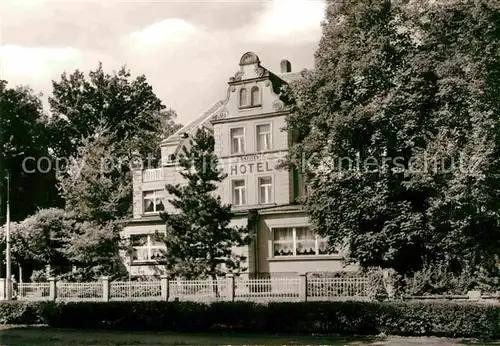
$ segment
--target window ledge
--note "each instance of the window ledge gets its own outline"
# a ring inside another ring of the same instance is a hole
[[[133,261],[129,264],[132,266],[152,265],[159,265],[163,264],[163,261],[159,260],[140,260],[142,261],[137,260],[135,261]]]
[[[238,108],[241,110],[247,110],[256,109],[260,109],[262,108],[262,104],[258,104],[258,105],[239,106]]]
[[[142,213],[141,216],[144,217],[159,216],[161,212],[148,212],[146,213]]]
[[[269,263],[270,262],[291,261],[318,261],[333,260],[337,260],[342,259],[342,255],[310,255],[308,256],[290,256],[276,257],[268,258]]]

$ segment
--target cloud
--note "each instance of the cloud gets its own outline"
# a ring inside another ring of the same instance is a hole
[[[170,43],[183,43],[188,41],[200,34],[202,30],[182,19],[174,18],[168,18],[133,32],[126,36],[124,43],[129,44],[132,49],[138,51],[150,51],[157,48],[160,48],[159,45]]]
[[[122,64],[117,61],[111,56],[95,51],[84,51],[71,47],[34,47],[14,45],[0,45],[0,78],[8,81],[10,87],[17,85],[30,85],[36,92],[40,92],[44,95],[42,99],[44,107],[48,107],[47,100],[51,93],[52,89],[52,85],[51,80],[60,80],[60,75],[64,72],[72,73],[76,69],[83,71],[94,70],[98,65],[99,61],[103,62],[104,70],[118,69]]]
[[[45,2],[44,0],[3,0],[2,5],[2,10],[5,11],[19,12],[39,10],[42,8]]]
[[[295,44],[317,42],[321,36],[321,22],[324,18],[326,3],[322,0],[274,0],[266,3],[263,11],[250,22],[235,30],[221,29],[208,32],[205,28],[193,24],[183,19],[175,18],[168,18],[145,27],[124,36],[122,40],[123,45],[134,51],[150,53],[164,49],[168,44],[176,44],[191,45],[194,50],[193,44],[210,45],[217,45],[232,44],[229,42],[250,43],[264,43]]]
[[[125,63],[133,75],[144,74],[164,103],[178,111],[179,121],[186,123],[196,117],[216,100],[226,97],[228,79],[239,69],[238,62],[243,53],[250,50],[258,54],[265,67],[278,71],[281,58],[289,58],[295,70],[312,66],[315,46],[321,36],[320,23],[324,15],[324,2],[317,0],[283,0],[246,2],[244,7],[238,2],[228,2],[214,7],[211,2],[190,7],[185,3],[154,0],[144,4],[132,3],[121,0],[48,0],[0,0],[3,6],[7,2],[10,12],[4,16],[4,23],[3,43],[0,47],[0,77],[8,80],[12,84],[29,84],[36,90],[49,96],[52,90],[51,79],[57,80],[62,72],[72,73],[76,68],[86,72],[97,67],[97,62],[101,61],[106,70],[117,69]],[[212,16],[210,9],[219,11],[217,17]]]
[[[325,2],[318,0],[275,0],[264,3],[256,3],[255,12],[252,16],[242,17],[242,24],[237,28],[226,28],[222,25],[212,26],[208,29],[197,23],[195,19],[183,16],[167,18],[123,35],[121,41],[127,61],[127,65],[134,71],[146,74],[155,89],[160,91],[164,102],[178,111],[180,121],[185,122],[191,120],[216,100],[226,97],[227,81],[238,69],[238,61],[244,52],[251,50],[258,54],[267,68],[279,68],[278,62],[289,55],[296,69],[311,67],[314,46],[321,37],[321,22],[324,18]],[[227,16],[232,13],[234,7],[226,6]]]
[[[44,81],[48,78],[52,77],[56,69],[60,70],[62,68],[72,66],[82,63],[83,57],[82,52],[77,49],[70,47],[58,48],[36,47],[27,47],[15,45],[4,45],[0,47],[0,56],[1,78],[21,80],[24,82],[31,82]]]
[[[246,28],[244,28],[245,33],[243,36],[250,41],[269,42],[274,42],[278,41],[284,44],[289,43],[293,44],[318,41],[321,36],[321,28],[320,24],[324,17],[326,5],[324,1],[316,0],[275,0],[268,3],[262,15],[258,18]]]

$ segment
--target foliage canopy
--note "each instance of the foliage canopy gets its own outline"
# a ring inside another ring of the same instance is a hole
[[[493,1],[393,1],[351,0],[328,2],[322,37],[316,56],[316,72],[304,72],[304,78],[286,91],[295,104],[292,115],[288,119],[288,128],[294,132],[297,140],[291,149],[286,165],[297,167],[306,177],[308,191],[303,200],[318,233],[329,237],[332,245],[346,248],[347,261],[359,263],[362,267],[378,266],[395,269],[401,273],[413,272],[434,263],[444,264],[451,272],[476,271],[480,268],[496,269],[496,259],[500,251],[500,137],[500,3]]]

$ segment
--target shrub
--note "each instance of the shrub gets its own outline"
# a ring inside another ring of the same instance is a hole
[[[372,300],[377,299],[382,300],[388,297],[388,294],[384,284],[383,270],[379,268],[370,268],[364,273],[368,278],[367,296]]]
[[[483,338],[488,339],[500,337],[500,307],[496,306],[464,303],[440,302],[394,302],[396,303],[381,304],[378,316],[379,320],[380,331],[389,334],[394,334],[410,336],[466,337]]]
[[[0,302],[0,322],[12,324],[47,324],[52,327],[67,328],[102,328],[128,330],[150,330],[188,332],[231,331],[250,333],[286,333],[355,334],[362,335],[384,333],[395,335],[416,336],[435,336],[491,339],[500,337],[500,306],[446,302],[362,302],[358,301],[302,302],[293,303],[289,302],[270,303],[266,305],[246,302],[218,302],[210,304],[190,302],[172,302],[152,301],[146,302],[115,302]]]
[[[47,282],[48,280],[49,274],[48,276],[47,271],[46,269],[43,269],[39,270],[35,270],[33,271],[31,276],[30,279],[31,282]]]
[[[413,295],[424,295],[428,294],[443,295],[465,295],[467,291],[477,289],[488,293],[496,292],[500,287],[500,277],[498,272],[493,273],[482,270],[469,270],[465,269],[458,273],[451,272],[447,266],[438,264],[425,267],[411,275],[404,276],[399,278],[398,289],[402,294]]]
[[[356,271],[315,271],[313,272],[308,272],[307,275],[308,278],[351,278],[358,277],[363,275],[364,274]]]
[[[2,301],[0,304],[0,324],[40,324],[43,319],[41,315],[46,308],[46,302],[36,302]]]

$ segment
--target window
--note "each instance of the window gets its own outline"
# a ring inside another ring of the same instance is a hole
[[[164,257],[163,252],[165,248],[164,240],[163,239],[164,235],[160,233],[155,233],[153,234],[133,235],[132,234],[130,238],[132,247],[132,262],[151,261],[156,261],[160,260]]]
[[[231,140],[231,153],[234,154],[244,153],[244,128],[242,127],[240,128],[234,128],[230,130]]]
[[[294,255],[293,246],[294,241],[293,236],[293,228],[281,228],[279,229],[274,229],[273,232],[274,233],[273,250],[274,256],[290,256]]]
[[[258,178],[259,194],[259,202],[260,204],[264,204],[271,203],[272,201],[272,178],[270,177],[260,177],[262,178]]]
[[[150,191],[144,192],[143,198],[144,204],[144,213],[157,213],[165,210],[163,192],[163,190],[157,190],[153,191]]]
[[[241,88],[240,91],[240,107],[243,107],[248,106],[248,93],[246,88]]]
[[[256,106],[261,105],[260,96],[260,91],[258,87],[257,86],[253,86],[251,90],[251,104],[252,106]]]
[[[273,229],[273,257],[288,256],[300,256],[323,255],[338,255],[339,251],[329,251],[328,246],[327,239],[315,235],[314,232],[307,227],[297,227],[293,228],[277,228]]]
[[[233,200],[233,205],[237,206],[246,205],[245,182],[244,180],[235,180],[232,182]]]
[[[304,227],[300,227],[295,229],[296,237],[296,244],[295,248],[296,252],[296,255],[316,255],[316,238],[314,233],[308,228]]]
[[[257,151],[261,151],[268,150],[271,148],[271,128],[270,124],[264,124],[260,125],[257,125],[256,129],[257,137]]]

